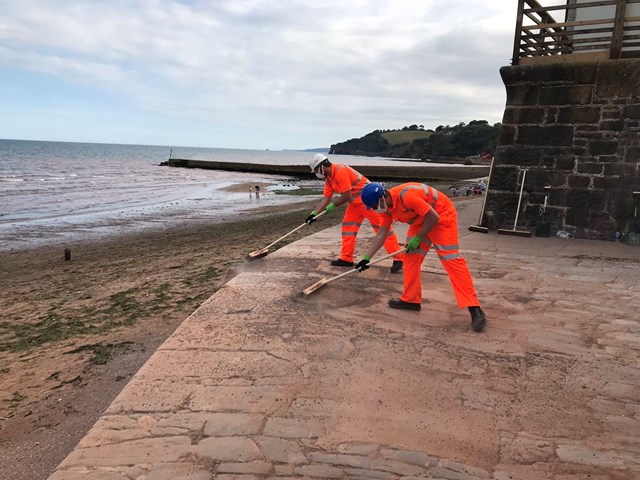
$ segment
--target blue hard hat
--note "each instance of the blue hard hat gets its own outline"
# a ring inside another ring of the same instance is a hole
[[[384,194],[384,189],[382,184],[374,182],[372,182],[365,185],[361,193],[361,198],[363,203],[368,210],[373,208],[377,205],[379,200]]]

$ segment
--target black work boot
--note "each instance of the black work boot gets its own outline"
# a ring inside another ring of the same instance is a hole
[[[417,311],[421,311],[421,304],[419,303],[406,302],[401,299],[390,299],[387,304],[392,308],[397,309],[401,309]]]
[[[352,267],[354,266],[354,262],[349,262],[339,258],[339,259],[331,261],[331,265],[333,266],[346,267]]]
[[[403,261],[397,260],[393,260],[393,263],[391,267],[390,268],[390,272],[393,273],[398,273],[403,267]]]
[[[484,313],[479,306],[472,306],[467,308],[471,315],[471,323],[473,331],[477,332],[481,332],[484,328],[486,324],[486,318]]]

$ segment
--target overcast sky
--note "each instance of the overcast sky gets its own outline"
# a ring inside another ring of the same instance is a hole
[[[208,1],[126,0],[81,1],[73,0],[0,0],[0,138],[264,149],[315,148],[361,136],[376,129],[391,129],[416,124],[428,128],[480,119],[501,122],[506,96],[498,68],[510,64],[516,15],[516,0],[343,0],[212,0]]]

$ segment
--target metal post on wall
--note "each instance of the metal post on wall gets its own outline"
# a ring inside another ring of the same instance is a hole
[[[633,196],[635,202],[634,215],[634,233],[640,233],[640,226],[638,223],[638,214],[640,199],[640,191],[634,191],[632,194],[632,198]]]
[[[640,191],[632,191],[632,197],[634,201],[634,211],[633,230],[629,232],[627,236],[627,240],[630,245],[640,246],[640,226],[638,222],[638,215],[640,207]]]
[[[627,0],[616,0],[616,7],[615,18],[613,28],[613,32],[610,49],[610,59],[621,59],[623,38]]]
[[[547,209],[548,201],[551,190],[551,185],[545,185],[544,188],[545,193],[543,205],[539,208],[539,217],[536,221],[535,234],[536,237],[550,237],[550,223],[548,219],[547,213]]]
[[[518,0],[518,6],[515,32],[514,43],[512,58],[512,65],[519,65],[520,49],[522,30],[522,25],[524,13],[524,6],[525,0]]]

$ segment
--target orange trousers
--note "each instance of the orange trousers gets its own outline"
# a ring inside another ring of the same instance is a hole
[[[441,215],[440,220],[427,236],[430,242],[421,242],[419,249],[405,254],[404,265],[404,290],[401,299],[407,302],[420,303],[422,299],[421,274],[421,265],[432,244],[448,275],[454,291],[458,307],[480,306],[471,275],[466,262],[459,252],[458,237],[457,214],[453,211]],[[422,223],[411,225],[407,234],[409,239],[415,235],[422,227]]]
[[[342,225],[342,240],[341,259],[350,262],[354,262],[354,254],[356,243],[356,237],[360,227],[364,219],[368,219],[377,234],[380,224],[380,215],[373,210],[368,210],[359,197],[350,202],[345,210]],[[385,241],[384,247],[389,254],[401,250],[395,233],[391,227],[389,233]],[[403,253],[393,257],[396,260],[403,260]]]

